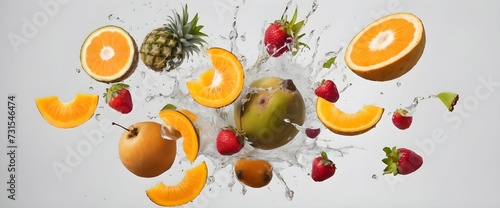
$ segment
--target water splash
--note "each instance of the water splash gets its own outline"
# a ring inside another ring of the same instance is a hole
[[[405,109],[408,111],[407,115],[409,116],[413,115],[416,111],[416,109],[420,101],[422,101],[428,99],[436,98],[438,96],[434,95],[430,95],[426,97],[422,96],[419,96],[414,98],[412,104],[404,108]]]

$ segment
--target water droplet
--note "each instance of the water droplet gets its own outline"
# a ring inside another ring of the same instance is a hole
[[[95,114],[95,119],[98,121],[100,121],[100,118],[101,114],[97,113],[99,114]]]
[[[242,186],[242,195],[245,195],[247,192],[247,190],[246,186]]]
[[[397,82],[396,84],[398,88],[399,87],[401,86],[401,82]]]
[[[150,95],[146,97],[145,100],[147,102],[149,102],[154,99],[155,96]]]
[[[241,35],[240,37],[241,41],[244,41],[242,42],[246,41],[246,36],[245,35]]]
[[[81,72],[81,69],[77,68],[76,67],[76,72],[79,73]]]
[[[287,189],[285,195],[287,199],[287,200],[292,201],[294,196],[294,191],[289,189]]]
[[[378,176],[375,174],[373,174],[372,177],[373,180],[378,180]]]
[[[213,176],[209,176],[207,181],[207,185],[211,184],[215,182],[215,177]]]
[[[142,78],[145,78],[146,74],[147,73],[143,71],[140,73]]]
[[[89,90],[93,91],[95,89],[93,87],[89,87]]]

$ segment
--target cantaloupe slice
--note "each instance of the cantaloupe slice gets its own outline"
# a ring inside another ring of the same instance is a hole
[[[36,98],[35,102],[38,109],[41,114],[46,121],[54,126],[61,128],[72,128],[80,125],[86,122],[93,116],[98,104],[99,99],[98,95],[92,94],[76,94],[73,100],[69,102],[61,102],[57,96],[51,96]]]
[[[181,133],[183,140],[182,146],[187,158],[190,162],[194,162],[198,156],[199,146],[199,136],[197,130],[191,120],[185,115],[179,111],[175,110],[166,109],[160,111],[159,116],[162,119],[166,126],[172,127],[176,130]]]

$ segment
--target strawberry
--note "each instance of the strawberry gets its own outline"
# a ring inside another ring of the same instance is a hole
[[[408,110],[404,109],[398,109],[393,113],[392,120],[393,124],[399,129],[404,130],[410,127],[411,123],[412,123],[412,116],[410,115],[409,114]]]
[[[306,135],[310,138],[315,138],[319,135],[320,131],[320,129],[318,128],[313,129],[311,128],[307,128],[305,131]]]
[[[282,54],[291,50],[293,55],[297,53],[299,48],[302,46],[308,47],[305,43],[299,42],[299,39],[306,34],[299,34],[300,30],[304,26],[305,22],[304,20],[296,23],[297,19],[298,10],[296,8],[294,14],[289,22],[286,15],[279,20],[277,20],[270,24],[267,28],[264,35],[264,44],[269,55],[273,57],[278,57],[282,55]]]
[[[330,102],[335,103],[339,98],[339,93],[335,84],[332,80],[322,80],[321,84],[315,89],[315,94],[319,97],[320,97]]]
[[[238,132],[231,126],[223,128],[219,131],[219,132],[216,139],[216,147],[218,152],[222,155],[230,155],[234,154],[238,152],[243,148],[244,140],[243,136]]]
[[[132,110],[133,106],[131,95],[128,89],[129,87],[127,84],[123,84],[119,83],[118,84],[114,84],[109,88],[106,89],[106,93],[104,93],[105,100],[108,105],[112,108],[124,114],[128,114]]]
[[[333,176],[336,170],[335,164],[329,159],[328,158],[327,154],[323,151],[322,151],[320,156],[316,157],[313,161],[312,168],[311,176],[314,181],[319,182],[323,181]]]
[[[389,174],[398,175],[396,174],[406,175],[412,173],[420,168],[423,164],[423,160],[421,156],[417,154],[413,151],[405,148],[400,148],[392,147],[394,148],[385,147],[383,150],[386,154],[387,157],[382,160],[387,166],[384,170],[384,174]]]

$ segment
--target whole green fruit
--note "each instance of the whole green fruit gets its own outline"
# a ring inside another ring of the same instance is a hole
[[[303,98],[291,79],[283,79],[275,77],[267,77],[256,80],[250,84],[250,92],[240,101],[235,102],[235,122],[238,129],[243,132],[250,144],[256,148],[265,149],[274,149],[283,146],[292,140],[299,131],[292,123],[299,125],[303,125],[305,118],[305,104]]]

